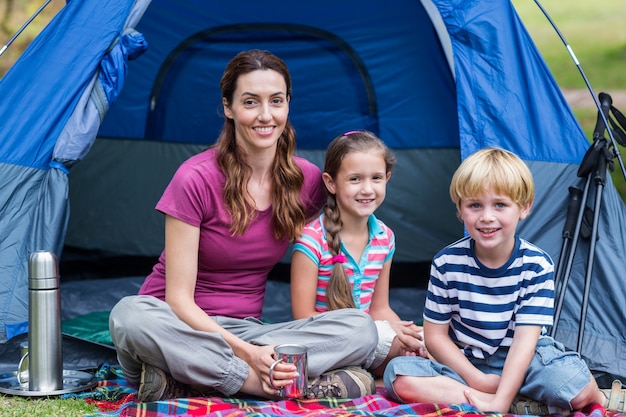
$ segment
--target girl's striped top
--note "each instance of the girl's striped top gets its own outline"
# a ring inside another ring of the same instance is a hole
[[[352,293],[357,308],[368,312],[377,279],[384,263],[392,259],[395,248],[395,238],[392,230],[372,214],[368,219],[369,241],[359,261],[355,259],[346,250],[342,243],[342,251],[347,260],[343,263],[344,269],[352,287]],[[328,306],[326,302],[326,290],[333,266],[331,254],[326,237],[326,231],[323,225],[324,213],[304,228],[302,235],[295,241],[293,249],[303,252],[318,266],[318,279],[315,309],[320,312],[328,311]]]

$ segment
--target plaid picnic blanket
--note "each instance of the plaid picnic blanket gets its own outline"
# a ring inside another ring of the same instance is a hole
[[[79,393],[66,394],[65,397],[79,397],[99,407],[100,413],[87,417],[162,417],[169,416],[238,417],[243,416],[266,417],[291,416],[312,417],[335,416],[347,417],[354,416],[389,417],[420,416],[429,417],[515,417],[510,414],[480,412],[469,404],[437,404],[423,403],[401,404],[389,400],[385,395],[384,389],[379,389],[376,394],[355,399],[317,399],[270,401],[246,398],[218,397],[181,398],[147,403],[136,403],[136,390],[128,385],[120,369],[104,364],[96,374],[99,382],[95,390]],[[622,414],[608,413],[599,405],[590,407],[584,412],[574,412],[568,417],[626,417]]]

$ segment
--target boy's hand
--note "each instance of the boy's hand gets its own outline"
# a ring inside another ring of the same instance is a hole
[[[486,374],[482,373],[481,377],[473,378],[469,385],[473,388],[479,391],[487,393],[491,393],[495,394],[498,388],[500,381],[500,376],[496,374]]]

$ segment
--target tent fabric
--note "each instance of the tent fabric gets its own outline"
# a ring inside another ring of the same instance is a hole
[[[253,48],[268,49],[284,59],[290,69],[294,88],[290,117],[298,135],[298,148],[303,149],[323,149],[339,133],[366,127],[378,133],[393,147],[420,147],[441,148],[458,146],[454,82],[450,67],[429,17],[420,3],[413,0],[401,0],[388,7],[375,2],[337,2],[326,0],[313,3],[293,4],[285,0],[274,3],[272,7],[250,0],[239,2],[237,7],[225,7],[218,2],[188,0],[174,6],[165,2],[153,0],[150,10],[136,27],[139,32],[150,31],[150,43],[159,47],[150,48],[135,65],[142,67],[130,71],[125,89],[100,129],[101,137],[209,144],[216,137],[222,124],[217,108],[220,103],[219,79],[226,64],[237,51]],[[407,71],[428,66],[428,71]],[[414,116],[425,112],[431,116],[420,118]],[[413,86],[409,95],[402,86]]]
[[[28,317],[27,279],[28,275],[26,260],[31,252],[41,247],[59,250],[63,247],[63,238],[68,218],[64,203],[68,196],[67,183],[67,176],[59,170],[43,170],[4,163],[0,163],[0,228],[2,232],[0,240],[0,275],[2,282],[0,289],[0,341],[5,340],[5,325],[12,324],[13,328]],[[42,246],[30,246],[33,241]]]
[[[116,83],[99,81],[99,74],[111,75],[115,70],[112,58],[117,56],[119,74],[125,74],[125,58],[129,55],[138,56],[140,52],[127,47],[130,42],[123,40],[109,49],[122,32],[125,24],[135,24],[147,6],[147,2],[119,0],[105,3],[94,1],[72,2],[66,5],[32,43],[0,82],[0,95],[9,105],[0,108],[0,119],[4,121],[0,127],[0,202],[0,228],[4,235],[0,243],[0,268],[3,284],[0,288],[0,342],[7,339],[7,325],[15,326],[28,319],[28,275],[27,264],[30,253],[37,250],[49,250],[57,254],[62,253],[69,215],[68,168],[85,154],[95,139],[103,114],[98,112],[90,97],[94,86],[109,90],[107,100],[112,100],[121,88],[123,77],[117,76]],[[110,71],[99,71],[102,61]],[[107,110],[100,105],[100,111]]]
[[[585,137],[559,88],[510,2],[503,1],[459,0],[434,0],[452,38],[457,82],[457,92],[462,158],[487,146],[499,146],[515,152],[524,160],[574,164],[579,164],[588,147]]]
[[[583,188],[584,179],[577,177],[578,166],[590,146],[545,63],[510,3],[460,0],[434,0],[447,27],[453,43],[459,116],[460,143],[462,158],[486,146],[499,146],[517,153],[530,165],[537,184],[537,197],[531,217],[520,224],[519,233],[549,251],[554,259],[558,260],[562,239],[554,239],[562,236],[563,221],[567,208],[568,185]],[[619,278],[623,269],[626,241],[621,230],[625,230],[624,204],[614,187],[609,186],[602,198],[602,211],[599,226],[600,239],[596,246],[590,301],[584,328],[582,352],[592,369],[623,377],[626,373],[624,362],[626,332],[616,316],[626,301]],[[588,265],[589,241],[579,244],[577,263],[572,272],[555,337],[571,349],[577,348],[585,274]],[[593,208],[593,194],[588,201]]]
[[[105,54],[100,63],[99,70],[85,89],[67,123],[59,135],[53,153],[53,161],[57,161],[68,167],[72,166],[83,158],[89,151],[97,135],[98,130],[108,111],[110,105],[114,103],[122,89],[127,72],[127,62],[138,57],[147,49],[147,45],[142,34],[131,29],[126,29],[113,47]]]
[[[118,0],[106,3],[91,1],[69,2],[24,52],[16,63],[1,80],[3,100],[11,106],[3,106],[1,114],[5,122],[0,128],[0,134],[3,139],[0,143],[0,161],[43,169],[48,168],[53,147],[83,92],[91,81],[103,55],[120,32],[134,2],[129,0]],[[32,136],[33,132],[40,132],[41,139],[24,141],[23,138]]]
[[[519,234],[559,258],[570,186],[581,187],[586,178],[579,178],[576,171],[590,144],[510,1],[468,0],[399,0],[391,6],[377,2],[319,0],[314,3],[272,0],[271,5],[253,0],[240,0],[236,8],[202,0],[154,0],[133,26],[151,46],[119,73],[125,84],[97,129],[98,140],[68,157],[54,156],[69,172],[69,186],[60,187],[57,198],[69,192],[73,212],[40,223],[56,227],[56,244],[133,255],[158,255],[163,246],[163,219],[153,208],[180,162],[215,141],[221,126],[219,80],[225,65],[240,49],[269,49],[285,60],[291,71],[294,91],[289,115],[297,131],[299,154],[322,166],[326,145],[337,135],[350,130],[366,128],[381,136],[398,157],[385,202],[376,214],[395,231],[397,247],[394,262],[411,263],[428,262],[439,249],[464,234],[447,192],[451,176],[461,160],[477,149],[492,145],[515,151],[528,163],[536,181],[536,199],[531,216],[520,223]],[[624,204],[610,180],[603,193],[583,354],[595,372],[626,376],[622,359],[626,354],[626,329],[622,329],[624,297],[620,281],[626,249]],[[22,94],[12,94],[13,108],[0,115],[15,123],[22,141],[0,141],[0,168],[13,172],[16,165],[49,172],[50,153],[61,129],[53,122],[54,134],[38,126],[43,135],[27,133],[28,119],[39,120],[46,111],[23,104]],[[92,28],[87,17],[59,17],[60,22],[82,22],[67,35],[93,39],[94,46],[80,46],[82,53],[71,56],[77,67],[85,66],[75,84],[86,86],[96,78],[94,70],[121,29],[123,18],[113,23],[105,16]],[[23,312],[26,301],[18,288],[24,285],[24,263],[5,256],[12,251],[23,255],[32,249],[19,234],[10,245],[0,240],[0,267],[9,292],[0,293],[1,323],[7,324],[7,313]],[[572,349],[576,343],[589,241],[580,241],[556,337]],[[50,51],[39,58],[27,51],[22,59],[35,70],[11,71],[0,85],[0,94],[11,83],[29,83],[43,63],[63,59],[52,52],[61,48],[47,27],[43,34]],[[56,98],[50,88],[41,88],[36,97],[50,97],[54,106],[76,108],[80,95],[70,93],[67,99]],[[14,192],[23,199],[14,204],[38,206],[29,186]],[[74,67],[53,72],[55,92],[60,79],[73,78]],[[107,4],[83,6],[91,13],[94,7],[128,11],[129,2],[124,7]],[[82,133],[66,131],[70,141]]]

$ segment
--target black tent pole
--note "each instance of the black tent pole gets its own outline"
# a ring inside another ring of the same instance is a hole
[[[591,176],[589,175],[586,180],[579,207],[574,231],[572,237],[572,241],[569,250],[567,259],[565,263],[565,268],[564,273],[557,269],[557,276],[559,279],[556,284],[560,291],[557,295],[555,301],[556,302],[555,306],[554,319],[550,334],[552,337],[556,337],[556,332],[558,325],[569,280],[581,229],[585,210],[587,197],[589,192],[591,181]],[[559,260],[559,265],[563,265],[560,259]]]
[[[598,231],[599,216],[600,212],[603,189],[606,182],[607,164],[611,157],[606,140],[602,138],[594,177],[594,181],[596,185],[596,190],[594,212],[590,241],[590,247],[588,255],[587,266],[584,284],[584,289],[581,308],[580,324],[579,325],[577,347],[576,352],[581,353],[585,327],[591,283],[592,273],[595,255],[595,249]]]
[[[555,282],[558,284],[561,280],[562,270],[565,263],[566,256],[572,247],[571,243],[575,234],[575,230],[577,215],[579,212],[581,204],[581,198],[582,192],[578,187],[570,186],[568,189],[570,198],[569,201],[566,218],[562,233],[563,243],[555,275]]]
[[[578,199],[579,193],[575,187],[570,187],[570,201],[563,236],[567,236],[565,228],[571,228],[572,215],[571,211],[575,205],[579,206],[576,222],[572,237],[572,241],[566,261],[560,258],[555,277],[555,286],[560,290],[555,292],[555,307],[554,320],[550,335],[555,337],[568,283],[586,208],[586,204],[593,176],[596,187],[596,204],[592,226],[596,230],[592,230],[591,243],[587,267],[586,278],[590,280],[591,271],[595,250],[595,243],[597,236],[597,227],[600,202],[597,195],[601,196],[606,179],[606,172],[609,167],[613,169],[612,159],[613,155],[609,149],[608,143],[604,135],[604,130],[610,130],[603,121],[610,117],[609,113],[612,106],[612,98],[607,93],[599,93],[599,100],[601,104],[593,134],[593,142],[580,164],[577,175],[582,178],[587,178],[580,202],[574,202]],[[582,305],[581,321],[586,319],[586,314],[590,282],[586,282]],[[581,322],[579,329],[579,338],[583,338],[584,322]],[[560,270],[565,264],[565,272]],[[565,252],[563,248],[561,256],[564,256]],[[568,242],[564,239],[564,245]]]
[[[578,187],[570,186],[569,191],[570,196],[565,223],[562,234],[563,242],[557,266],[555,272],[555,307],[554,322],[551,331],[551,336],[555,337],[556,329],[562,307],[562,300],[565,295],[571,265],[578,241],[577,237],[579,232],[578,222],[578,218],[581,208],[581,197],[583,193]],[[566,273],[562,270],[566,267]],[[570,260],[570,253],[572,257]]]
[[[40,14],[43,9],[52,1],[50,0],[46,0],[43,5],[39,7],[37,11],[27,20],[9,40],[0,50],[0,57],[13,42],[22,32],[32,21],[36,16]]]

